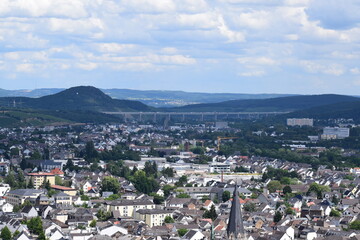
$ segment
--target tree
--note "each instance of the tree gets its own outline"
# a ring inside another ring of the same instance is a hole
[[[339,201],[339,199],[334,195],[332,198],[332,203],[335,203],[333,204],[338,205]]]
[[[244,204],[244,210],[248,212],[255,212],[256,210],[256,204],[254,203],[248,203]]]
[[[116,194],[112,194],[105,199],[106,200],[111,200],[109,201],[115,200],[120,198],[120,195]]]
[[[191,196],[186,193],[180,193],[175,196],[178,198],[191,198]]]
[[[161,172],[164,176],[170,177],[174,177],[174,173],[175,173],[174,169],[170,167],[166,167],[168,168],[164,168]]]
[[[216,212],[215,206],[213,204],[210,209],[211,210],[206,210],[203,215],[204,218],[209,218],[213,220],[214,221],[217,217],[218,216]]]
[[[109,192],[118,193],[119,189],[120,189],[120,185],[119,181],[115,178],[113,177],[107,176],[103,179],[102,183],[102,187],[101,188],[102,192],[109,191]]]
[[[44,231],[41,231],[41,232],[38,237],[38,240],[46,240],[46,237]]]
[[[2,238],[0,239],[7,240],[11,240],[12,236],[12,235],[10,231],[6,225],[1,231],[0,237]]]
[[[110,218],[111,218],[112,215],[111,212],[106,212],[101,209],[97,212],[97,214],[96,215],[99,220],[102,221],[106,221]]]
[[[352,222],[351,222],[349,226],[350,229],[359,230],[360,230],[360,220],[356,220]]]
[[[308,190],[308,195],[312,192],[316,193],[319,200],[320,199],[323,197],[323,193],[325,192],[329,192],[330,190],[331,189],[327,186],[321,185],[314,182],[315,183],[310,184],[310,186]]]
[[[231,196],[231,193],[228,191],[224,191],[222,194],[222,201],[225,202],[229,200]]]
[[[273,221],[276,223],[280,221],[281,221],[282,217],[283,217],[281,213],[278,211],[277,210],[274,216]]]
[[[51,185],[49,181],[50,180],[47,180],[44,185],[44,188],[48,190],[48,192],[51,188]]]
[[[90,142],[87,142],[85,149],[85,160],[90,163],[91,162],[93,162],[98,156],[98,154],[94,146],[94,143],[92,141],[88,141]]]
[[[178,233],[180,237],[182,237],[189,231],[186,229],[178,229]]]
[[[292,190],[290,186],[285,186],[283,189],[283,194],[293,193],[292,192]]]
[[[280,190],[282,187],[281,183],[279,181],[275,180],[272,181],[271,180],[267,186],[268,190],[272,193],[277,191],[275,190]]]
[[[61,185],[62,186],[63,185],[63,181],[61,177],[59,176],[55,176],[55,184],[57,185]]]
[[[174,223],[175,222],[173,218],[169,216],[166,216],[164,220],[165,223]]]
[[[89,225],[89,226],[93,228],[96,227],[96,223],[97,223],[95,219],[91,221]]]
[[[34,217],[36,218],[31,218],[27,223],[27,227],[29,228],[30,232],[35,233],[33,234],[39,235],[43,232],[43,228],[41,218],[39,217]]]
[[[207,195],[203,195],[201,200],[202,200],[203,203],[208,200],[210,200],[210,197]]]
[[[188,176],[184,175],[180,177],[178,181],[177,183],[176,181],[175,185],[178,187],[183,187],[184,185],[185,184],[186,184],[188,180],[187,181],[187,177]]]
[[[155,161],[151,162],[152,161],[147,161],[146,163],[145,161],[144,172],[145,172],[147,177],[154,176],[156,177],[157,173],[157,165]]]
[[[285,212],[287,216],[288,215],[295,215],[295,214],[294,210],[290,207],[288,207]]]
[[[11,188],[17,188],[18,184],[17,183],[17,179],[16,181],[15,175],[13,171],[10,171],[8,175],[7,177],[6,175],[5,182],[5,183],[9,184]]]
[[[161,204],[165,201],[164,197],[157,194],[154,194],[153,197],[154,197],[153,202],[156,204]]]
[[[74,164],[72,160],[70,159],[68,159],[65,166],[64,165],[64,170],[69,169],[71,172],[74,168]]]
[[[27,186],[28,189],[33,189],[34,187],[32,179],[30,179]]]
[[[164,196],[167,197],[170,195],[171,191],[172,191],[176,188],[174,186],[168,185],[164,185],[162,189],[164,192]]]
[[[330,216],[336,217],[340,217],[341,215],[342,214],[338,211],[334,209],[331,209]]]

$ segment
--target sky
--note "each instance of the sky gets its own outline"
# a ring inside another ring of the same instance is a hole
[[[358,94],[360,89],[360,0],[171,0],[0,0],[0,88],[8,89],[63,88],[82,85],[89,85],[101,88],[126,88],[144,90],[178,90],[202,92],[268,93],[318,94],[323,93]]]

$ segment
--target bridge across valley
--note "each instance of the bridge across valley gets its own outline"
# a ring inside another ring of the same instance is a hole
[[[151,117],[155,121],[160,117],[165,117],[169,119],[173,117],[181,118],[181,120],[185,121],[187,116],[198,116],[198,119],[203,121],[207,116],[213,117],[211,118],[216,121],[219,119],[226,119],[233,118],[231,119],[238,118],[236,119],[245,118],[257,118],[285,114],[289,112],[104,112],[102,113],[113,115],[120,115],[124,117],[124,119],[138,118],[138,120],[142,121],[144,117]]]

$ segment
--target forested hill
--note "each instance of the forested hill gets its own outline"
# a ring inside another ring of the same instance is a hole
[[[16,97],[6,97],[0,98],[0,106],[5,107],[14,107],[49,110],[85,110],[102,112],[100,111],[151,111],[152,108],[138,101],[124,100],[113,99],[109,96],[105,94],[100,90],[95,87],[85,86],[71,88],[52,95],[45,96],[38,98]]]
[[[297,96],[283,97],[267,99],[245,100],[239,100],[227,101],[218,103],[206,104],[197,104],[174,108],[164,109],[166,111],[185,111],[202,112],[200,111],[209,112],[216,112],[227,111],[231,112],[236,111],[252,112],[261,111],[294,111],[312,108],[331,104],[360,101],[360,98],[348,96],[332,94],[325,94],[323,95],[309,95]]]
[[[360,118],[360,101],[354,101],[352,102],[345,102],[316,107],[315,107],[308,109],[293,112],[286,115],[288,117],[305,117],[319,119],[335,119],[337,118],[352,119],[356,120],[358,122]]]

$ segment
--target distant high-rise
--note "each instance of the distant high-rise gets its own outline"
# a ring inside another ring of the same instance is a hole
[[[313,119],[307,118],[290,118],[288,119],[287,120],[287,125],[290,126],[313,126]]]
[[[227,227],[227,234],[229,239],[236,240],[245,239],[245,232],[243,222],[241,206],[239,197],[238,192],[238,187],[236,184],[234,190],[233,195],[233,199],[231,208],[230,215]]]

